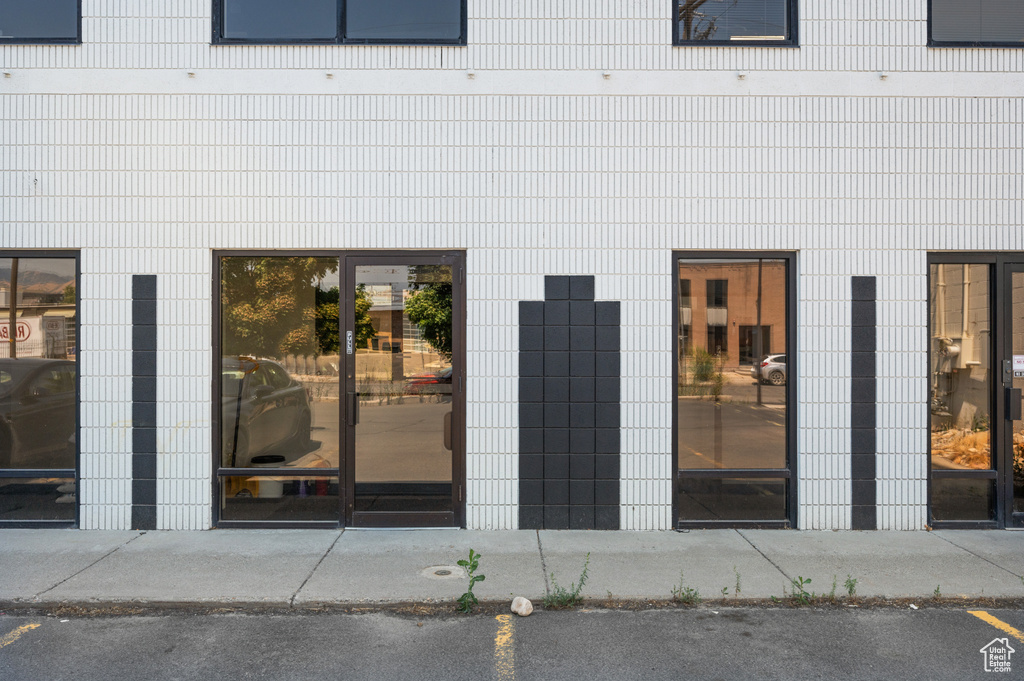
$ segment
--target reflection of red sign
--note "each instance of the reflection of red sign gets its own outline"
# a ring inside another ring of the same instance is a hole
[[[32,330],[30,324],[24,321],[18,321],[16,325],[16,341],[20,342],[28,340],[31,336]],[[0,324],[0,340],[6,341],[10,341],[10,324],[5,322]]]

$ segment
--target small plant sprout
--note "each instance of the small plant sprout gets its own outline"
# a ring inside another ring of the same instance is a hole
[[[479,560],[482,556],[470,549],[468,560],[464,559],[457,561],[458,565],[465,568],[469,577],[469,584],[468,589],[463,595],[458,598],[458,611],[462,613],[468,613],[472,612],[473,607],[478,604],[478,600],[473,592],[473,588],[476,583],[485,580],[485,574],[476,575],[475,573],[478,568]]]
[[[685,579],[682,570],[680,573],[680,583],[672,588],[672,599],[674,602],[686,605],[698,605],[701,601],[701,597],[699,591],[695,588],[690,587],[685,585]]]
[[[856,595],[856,589],[858,581],[857,579],[852,577],[852,575],[848,573],[847,577],[845,581],[845,585],[847,592],[849,598],[854,598]]]
[[[933,593],[933,597],[936,599],[940,599],[942,595],[941,594],[940,585],[937,585]]]
[[[729,590],[727,586],[723,587],[721,591],[723,599],[724,599],[728,596],[728,592]]]
[[[735,583],[734,596],[738,598],[741,594],[741,579],[740,574],[736,566],[734,565],[733,569],[735,577]]]
[[[835,574],[833,578],[831,589],[828,596],[829,601],[834,603],[836,599],[837,577]]]
[[[551,574],[552,586],[552,592],[544,597],[543,602],[545,608],[556,609],[563,609],[573,607],[580,604],[583,600],[581,594],[584,585],[588,576],[588,572],[590,553],[586,554],[585,562],[578,583],[571,583],[568,589],[557,584],[554,573]]]
[[[793,592],[791,597],[794,603],[801,606],[810,605],[815,595],[807,591],[806,586],[813,581],[809,578],[806,579],[800,576],[791,580]]]

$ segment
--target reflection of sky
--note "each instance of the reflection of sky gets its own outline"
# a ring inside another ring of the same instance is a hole
[[[346,4],[346,37],[352,39],[389,39],[396,38],[457,40],[461,34],[461,0],[434,0],[428,3],[421,0],[349,0]]]
[[[787,36],[787,15],[786,0],[710,0],[699,7],[698,13],[703,15],[701,23],[696,28],[704,28],[709,20],[714,20],[717,29],[711,36],[711,40],[726,40],[735,37]]]
[[[337,0],[253,0],[225,0],[223,38],[255,39],[334,39],[337,35]]]
[[[78,35],[78,0],[32,0],[28,2],[18,2],[10,0],[0,0],[0,36],[27,38],[72,38]]]

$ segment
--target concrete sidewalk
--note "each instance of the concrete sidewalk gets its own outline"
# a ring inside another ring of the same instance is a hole
[[[675,585],[697,588],[704,598],[720,598],[724,587],[732,597],[739,579],[742,599],[782,597],[794,577],[813,580],[807,590],[828,594],[835,578],[837,595],[844,595],[847,576],[855,577],[857,596],[933,598],[937,586],[943,597],[1024,598],[1024,533],[1011,531],[831,532],[768,530],[711,530],[680,532],[393,530],[224,530],[201,532],[132,532],[0,529],[0,607],[39,605],[181,604],[276,607],[451,602],[466,589],[467,579],[456,563],[473,549],[482,555],[478,572],[487,576],[474,590],[482,601],[507,601],[518,594],[539,601],[550,588],[552,577],[563,587],[578,580],[587,552],[590,556],[589,577],[582,594],[592,598],[668,600]]]

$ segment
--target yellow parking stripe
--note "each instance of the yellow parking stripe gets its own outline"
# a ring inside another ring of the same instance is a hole
[[[0,648],[2,648],[13,643],[17,640],[24,634],[31,630],[36,629],[42,625],[39,623],[33,623],[19,627],[0,638]]]
[[[514,640],[514,625],[511,614],[497,615],[496,620],[502,624],[495,638],[495,645],[494,660],[496,676],[500,681],[515,681]]]
[[[968,611],[968,613],[978,618],[999,630],[1010,635],[1020,641],[1024,643],[1024,633],[984,611]]]

